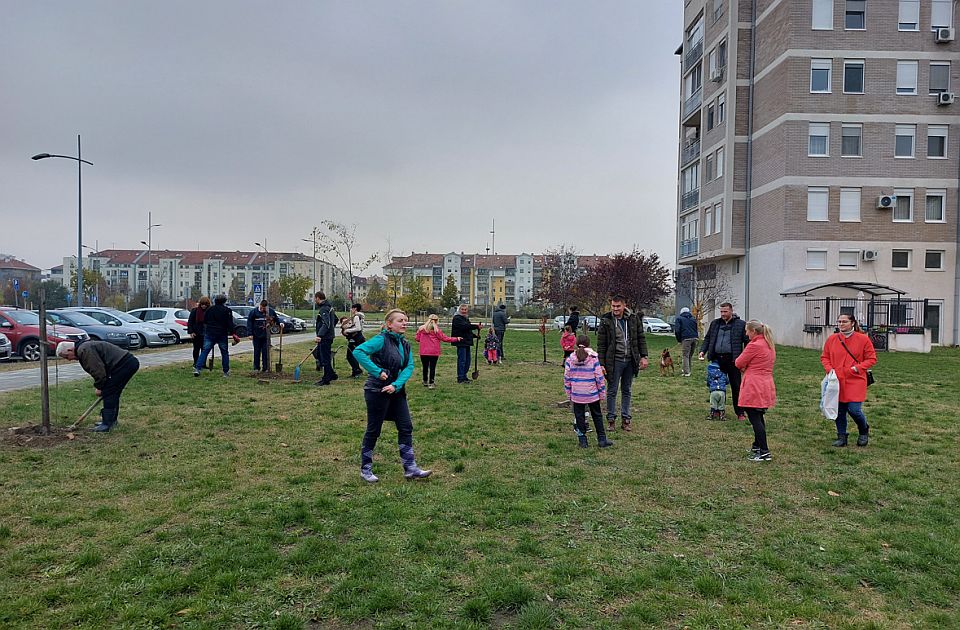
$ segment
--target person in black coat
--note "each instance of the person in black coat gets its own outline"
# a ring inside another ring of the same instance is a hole
[[[207,310],[204,316],[204,337],[203,348],[200,355],[194,365],[194,376],[199,377],[201,369],[214,345],[218,346],[221,352],[222,367],[224,376],[229,376],[229,369],[230,365],[227,338],[232,335],[235,344],[239,342],[239,338],[235,335],[234,312],[226,306],[227,297],[219,294],[214,301],[214,305]]]
[[[276,311],[269,304],[267,300],[261,300],[259,307],[251,310],[247,318],[247,329],[252,340],[254,356],[253,363],[253,371],[270,372],[269,348],[270,344],[270,330],[273,323],[278,321]],[[279,323],[279,327],[283,328],[283,323]]]
[[[720,306],[720,317],[712,321],[702,343],[699,355],[700,360],[716,361],[723,372],[727,375],[731,387],[734,409],[739,420],[746,420],[746,416],[738,401],[741,382],[741,373],[734,363],[748,342],[745,322],[733,313],[732,304],[724,301]]]
[[[457,348],[457,382],[463,384],[471,382],[468,377],[468,373],[471,356],[471,350],[474,340],[479,337],[479,330],[483,328],[481,323],[471,323],[468,317],[468,307],[465,303],[459,306],[458,312],[452,319],[451,336],[461,338],[452,344]]]
[[[500,304],[497,310],[495,310],[492,316],[492,326],[499,343],[498,356],[501,361],[504,357],[504,339],[505,331],[511,319],[507,314],[506,309],[506,305]]]
[[[211,305],[211,299],[207,296],[203,296],[199,299],[197,307],[191,310],[188,320],[187,329],[192,341],[193,347],[193,364],[195,365],[201,352],[204,340],[204,324],[206,312]]]
[[[699,335],[698,325],[697,321],[692,315],[689,308],[684,307],[675,321],[674,326],[675,338],[681,345],[682,367],[682,375],[686,377],[691,376],[691,365],[697,342]]]
[[[339,377],[333,369],[332,360],[332,347],[336,330],[339,326],[339,319],[331,304],[326,299],[324,292],[318,291],[315,295],[315,303],[317,307],[317,312],[315,324],[316,340],[317,346],[314,353],[317,363],[317,371],[322,370],[322,378],[314,384],[317,386],[326,386]]]
[[[565,324],[571,327],[571,331],[576,335],[578,334],[578,330],[580,323],[580,316],[578,306],[574,305],[569,307],[570,314]]]

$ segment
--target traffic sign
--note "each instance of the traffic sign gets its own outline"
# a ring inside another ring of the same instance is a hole
[[[258,294],[262,293],[263,289],[263,285],[258,283],[254,283],[256,284],[253,284],[253,293]]]
[[[15,278],[13,281],[13,285],[15,290],[19,290],[19,279]]]
[[[26,290],[25,289],[22,293],[22,297],[26,300],[29,296],[29,292]]]

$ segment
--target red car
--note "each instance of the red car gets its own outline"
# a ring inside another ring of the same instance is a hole
[[[0,307],[0,330],[10,341],[15,353],[20,355],[26,361],[38,361],[40,357],[40,331],[38,314],[32,311],[7,307]],[[63,341],[77,341],[90,339],[85,331],[73,327],[56,325],[48,323],[46,328],[49,353],[51,355],[55,352],[57,344]]]

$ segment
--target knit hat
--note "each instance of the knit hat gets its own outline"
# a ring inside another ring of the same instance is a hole
[[[680,312],[682,314],[686,313],[690,313],[690,309],[686,307],[683,307]]]

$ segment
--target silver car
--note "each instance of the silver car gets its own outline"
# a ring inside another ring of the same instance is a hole
[[[12,345],[8,338],[2,333],[0,333],[0,360],[9,360],[12,355]]]
[[[190,316],[190,311],[182,308],[164,307],[155,307],[151,308],[141,308],[128,311],[129,314],[143,321],[160,325],[168,329],[177,336],[177,342],[191,340],[187,328],[187,323]]]
[[[126,313],[115,309],[102,307],[74,307],[62,310],[78,311],[108,325],[117,326],[126,325],[136,330],[141,337],[141,346],[153,347],[169,345],[177,343],[177,336],[168,329],[162,326],[142,321]]]

